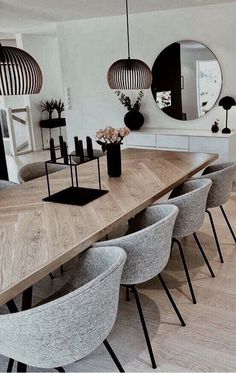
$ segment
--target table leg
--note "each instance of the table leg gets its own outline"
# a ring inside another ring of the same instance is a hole
[[[18,312],[18,309],[14,301],[15,300],[9,300],[11,301],[7,302],[7,306],[10,313],[14,313]]]
[[[32,298],[33,288],[32,286],[30,287],[23,292],[22,299],[22,311],[26,310],[31,308],[32,304]]]

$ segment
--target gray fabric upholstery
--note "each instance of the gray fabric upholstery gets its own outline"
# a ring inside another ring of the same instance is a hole
[[[131,228],[128,235],[110,240],[101,242],[94,244],[95,247],[113,245],[121,247],[127,252],[127,259],[122,276],[121,283],[129,285],[141,283],[147,281],[160,273],[166,265],[170,255],[170,251],[173,227],[179,209],[173,205],[160,205],[154,208],[151,206],[141,213],[136,216],[135,222]]]
[[[0,180],[0,191],[6,189],[17,186],[18,184],[15,183],[10,181],[4,180]]]
[[[64,296],[51,302],[26,311],[0,316],[0,354],[39,368],[52,368],[69,364],[84,357],[98,347],[106,338],[113,326],[116,318],[121,275],[126,258],[126,252],[118,247],[101,247],[87,250],[80,255],[76,277],[75,290]]]
[[[173,237],[178,238],[185,237],[192,234],[200,229],[204,221],[205,212],[206,208],[206,204],[208,193],[212,184],[212,180],[203,178],[203,179],[189,180],[173,190],[169,197],[169,200],[163,202],[164,204],[168,203],[176,205],[179,209],[179,213],[176,220],[174,227],[173,233]]]
[[[26,182],[43,176],[46,175],[45,162],[35,162],[26,165],[21,168],[18,173],[18,179],[20,183]],[[49,173],[53,173],[61,170],[67,167],[63,165],[53,164],[48,164],[48,171]]]
[[[204,178],[206,177],[212,180],[212,185],[208,195],[207,204],[207,208],[217,207],[224,204],[230,198],[232,190],[232,186],[236,173],[236,163],[230,162],[226,162],[228,163],[223,163],[211,165],[206,168],[200,178]]]

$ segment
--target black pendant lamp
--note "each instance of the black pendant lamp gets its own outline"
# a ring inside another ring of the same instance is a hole
[[[35,94],[40,92],[42,86],[43,80],[42,73],[38,64],[33,57],[23,50],[15,47],[3,46],[0,43],[0,95],[22,95]]]
[[[147,64],[140,60],[130,58],[130,50],[129,29],[128,6],[128,0],[126,0],[126,8],[127,30],[128,58],[129,59],[121,59],[117,61],[112,64],[108,71],[107,78],[110,89],[122,89],[126,90],[133,89],[139,89],[141,90],[150,88],[152,81],[152,74]]]

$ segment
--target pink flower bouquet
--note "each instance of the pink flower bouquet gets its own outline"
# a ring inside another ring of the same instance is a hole
[[[116,129],[112,127],[109,126],[104,129],[101,129],[96,133],[97,143],[102,146],[102,150],[105,151],[107,147],[107,144],[122,144],[122,142],[123,138],[129,134],[130,130],[126,127],[124,127]]]

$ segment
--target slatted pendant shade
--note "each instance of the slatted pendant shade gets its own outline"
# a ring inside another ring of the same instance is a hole
[[[152,81],[152,76],[151,72],[149,68],[143,61],[137,59],[133,59],[127,58],[129,59],[123,59],[119,60],[112,64],[108,71],[107,79],[110,89],[146,89],[150,88]]]
[[[0,95],[22,95],[35,94],[40,92],[42,86],[43,80],[42,73],[38,64],[33,57],[23,50],[19,49],[15,47],[3,46],[0,43]]]
[[[128,5],[128,0],[124,0],[126,1],[126,15],[127,33],[128,59],[121,59],[113,63],[108,70],[107,79],[110,89],[146,89],[150,88],[152,81],[152,74],[147,64],[142,61],[138,59],[130,59],[130,51],[129,28]]]

